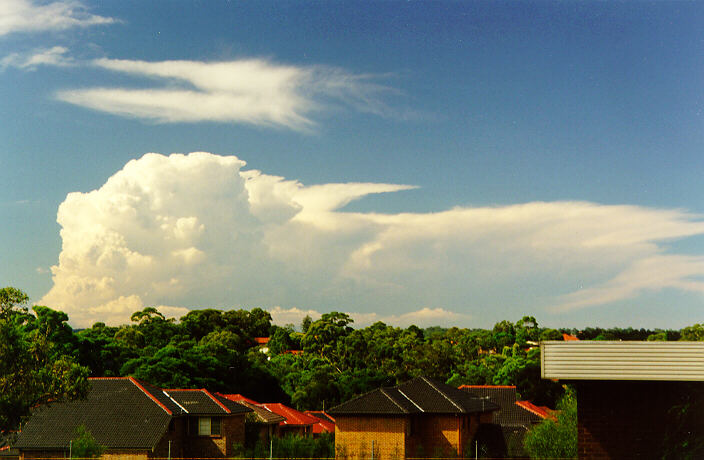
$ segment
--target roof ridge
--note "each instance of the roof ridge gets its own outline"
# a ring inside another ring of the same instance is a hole
[[[425,412],[423,408],[420,406],[403,392],[400,388],[395,389],[408,400],[416,407],[422,412]]]
[[[386,388],[382,387],[378,390],[385,396],[404,413],[408,413],[408,411],[395,401],[390,395],[385,392],[385,389]],[[405,397],[410,400],[405,394],[404,397]],[[411,402],[415,405],[415,404],[412,400]],[[396,389],[400,392],[400,390]]]
[[[170,410],[153,395],[141,384],[138,380],[131,376],[126,378],[136,386],[163,409],[168,415],[173,415],[173,412]]]
[[[459,405],[449,397],[441,390],[429,379],[424,376],[419,377],[424,381],[440,394],[463,413],[467,412],[466,411],[466,410]]]
[[[189,413],[187,409],[180,404],[172,397],[168,394],[166,390],[162,389],[162,392],[172,401],[186,413],[188,414]]]
[[[214,397],[207,389],[204,388],[200,390],[202,391],[207,395],[217,404],[226,411],[226,413],[230,414],[232,413],[230,409],[226,407],[223,403]]]

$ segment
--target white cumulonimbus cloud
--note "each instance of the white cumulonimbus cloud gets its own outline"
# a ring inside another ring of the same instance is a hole
[[[300,66],[276,64],[265,59],[243,59],[223,62],[173,61],[150,62],[129,60],[99,59],[92,62],[94,66],[106,70],[155,80],[161,83],[162,87],[150,88],[100,87],[65,90],[57,92],[57,99],[80,106],[121,116],[163,123],[220,122],[279,127],[302,131],[311,130],[316,124],[310,115],[336,105],[350,107],[359,111],[383,115],[390,112],[379,96],[390,92],[389,88],[374,83],[375,76],[351,74],[340,69],[323,66]]]
[[[114,323],[127,322],[131,313],[145,306],[158,306],[170,315],[179,316],[190,308],[251,308],[257,306],[270,309],[277,322],[297,324],[304,315],[330,311],[352,312],[359,326],[381,320],[393,324],[470,324],[470,317],[517,317],[522,312],[540,309],[562,312],[625,300],[667,288],[687,292],[704,293],[704,256],[666,254],[663,242],[704,234],[704,220],[686,211],[577,202],[539,202],[493,207],[459,207],[436,213],[381,214],[344,211],[345,204],[370,194],[396,192],[415,188],[407,185],[365,183],[307,185],[254,170],[244,170],[245,163],[236,157],[199,153],[169,155],[149,154],[128,163],[96,191],[69,194],[59,208],[57,220],[61,227],[62,248],[57,266],[52,267],[54,285],[40,303],[68,312],[73,325],[87,326],[96,321]]]
[[[79,0],[60,0],[48,3],[29,0],[3,0],[0,4],[0,36],[18,32],[39,32],[64,30],[73,28],[114,23],[114,19],[88,13],[86,8]]]

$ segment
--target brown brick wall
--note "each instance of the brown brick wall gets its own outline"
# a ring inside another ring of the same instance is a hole
[[[414,457],[449,457],[462,456],[465,446],[472,440],[479,424],[479,416],[437,415],[428,414],[409,417],[391,417],[377,416],[359,417],[337,416],[335,435],[337,457],[351,459],[369,459],[371,455],[372,441],[374,441],[375,459],[386,460]]]
[[[106,460],[148,460],[149,455],[146,451],[124,450],[110,450],[102,455],[101,459]],[[43,459],[66,459],[69,455],[68,451],[29,451],[20,453],[20,460]]]
[[[600,459],[661,458],[663,451],[663,446],[669,410],[674,406],[682,403],[682,392],[692,392],[692,384],[676,382],[644,382],[599,381],[576,383],[578,407],[578,454],[580,459]],[[700,430],[704,433],[704,427],[688,427],[687,429]],[[700,385],[695,391],[704,391],[704,386]]]
[[[20,451],[20,460],[40,459],[47,458],[45,459],[55,458],[59,458],[63,459],[68,457],[68,452],[64,453],[63,451]]]
[[[407,456],[416,457],[443,457],[462,456],[463,447],[470,435],[471,425],[470,416],[446,415],[419,415],[413,417],[411,421],[412,425],[411,435],[408,439]]]
[[[217,458],[234,455],[234,444],[239,443],[244,444],[245,436],[245,429],[244,427],[245,419],[244,415],[233,415],[235,416],[222,417],[221,436],[207,436],[187,435],[185,439],[184,452],[186,456],[200,458]]]
[[[336,416],[335,440],[336,450],[336,459],[370,459],[372,449],[372,440],[374,444],[374,458],[381,460],[405,459],[405,440],[408,421],[406,417],[396,417],[378,416],[362,417]]]
[[[123,451],[116,450],[112,450],[109,452],[104,454],[101,458],[103,460],[148,460],[149,456],[147,452]]]
[[[171,458],[181,458],[185,456],[186,443],[188,434],[187,433],[187,417],[179,417],[172,420],[173,425],[173,429],[168,431],[158,444],[154,451],[150,456],[152,458],[168,458],[169,450],[169,441],[171,441]]]

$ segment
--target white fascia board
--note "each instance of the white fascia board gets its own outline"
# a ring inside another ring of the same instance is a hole
[[[704,381],[704,342],[648,342],[626,341],[546,341],[541,343],[541,376],[546,379],[579,380],[628,380],[659,381]]]

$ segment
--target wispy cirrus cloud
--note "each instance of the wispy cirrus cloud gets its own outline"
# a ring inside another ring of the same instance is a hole
[[[58,99],[80,106],[121,116],[162,123],[218,122],[280,127],[301,131],[311,130],[316,124],[313,115],[338,105],[382,116],[391,112],[381,97],[393,90],[375,82],[377,76],[353,74],[340,69],[323,66],[298,66],[277,64],[265,59],[244,59],[224,62],[172,61],[149,62],[129,60],[97,59],[92,64],[102,69],[156,80],[162,86],[153,88],[100,87],[65,90],[57,92]]]
[[[0,36],[18,32],[39,32],[64,30],[72,28],[114,23],[114,19],[89,13],[84,4],[77,0],[61,0],[48,3],[29,0],[3,0],[0,4]]]
[[[40,66],[54,66],[65,67],[75,65],[74,59],[68,55],[68,49],[61,46],[56,46],[51,48],[36,49],[28,53],[23,54],[19,53],[13,53],[0,59],[0,69],[4,69],[10,67],[14,67],[25,70],[34,70]]]
[[[667,288],[704,294],[704,256],[672,255],[659,254],[636,260],[629,266],[613,278],[603,283],[567,294],[557,299],[558,303],[552,309],[558,312],[565,312],[597,305],[603,305],[633,298],[647,292],[656,292]]]
[[[270,309],[277,323],[298,322],[307,313],[333,310],[350,312],[360,325],[380,320],[394,324],[470,325],[476,317],[483,320],[516,318],[528,311],[553,314],[641,299],[668,288],[687,293],[704,293],[704,258],[694,254],[667,254],[669,241],[704,235],[704,218],[688,211],[583,202],[540,202],[488,207],[459,207],[435,213],[377,213],[344,211],[345,204],[373,193],[397,192],[413,188],[407,185],[367,183],[304,185],[297,181],[244,169],[245,162],[233,156],[220,156],[202,152],[185,155],[148,154],[127,164],[96,191],[69,194],[59,208],[57,220],[61,226],[62,249],[57,264],[52,267],[53,287],[40,302],[68,312],[74,325],[89,325],[98,320],[129,321],[129,313],[146,305],[170,305],[179,313],[190,307],[261,307]]]

